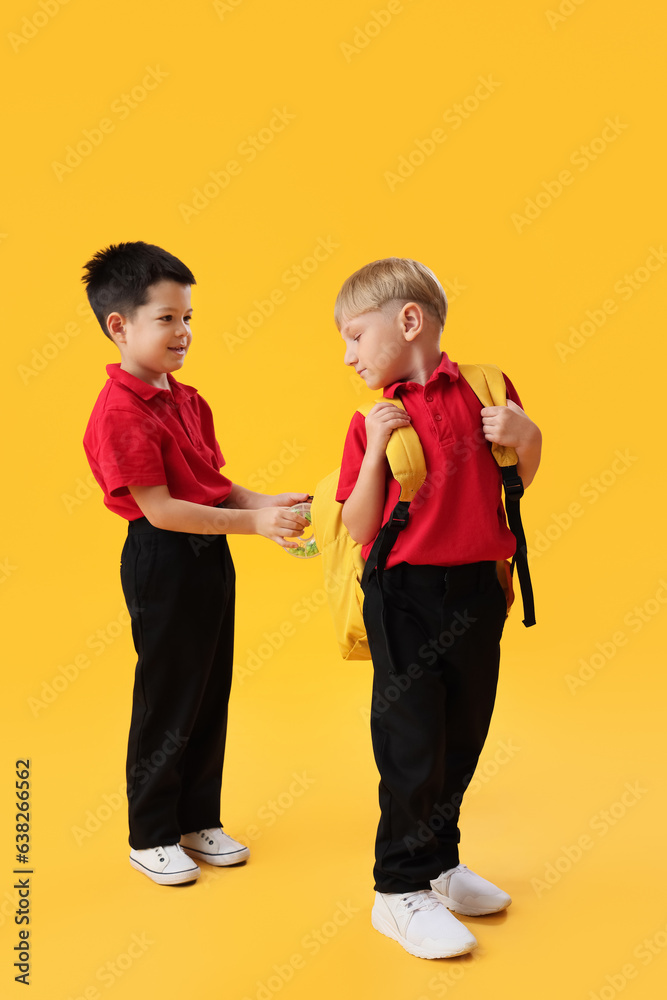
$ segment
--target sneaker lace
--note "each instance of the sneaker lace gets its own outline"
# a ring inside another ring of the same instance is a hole
[[[425,890],[421,890],[402,895],[401,902],[403,908],[410,911],[425,910],[430,910],[435,908],[440,904],[437,898],[432,892]]]

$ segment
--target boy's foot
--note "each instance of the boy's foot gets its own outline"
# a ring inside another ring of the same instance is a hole
[[[448,908],[464,915],[475,916],[489,914],[501,911],[511,904],[511,897],[492,883],[481,877],[462,864],[445,871],[436,879],[431,881],[432,888],[438,899]]]
[[[180,845],[190,856],[214,866],[227,866],[239,864],[245,862],[249,856],[249,849],[226,834],[219,827],[197,831],[181,836]]]
[[[164,885],[175,885],[195,881],[201,873],[199,868],[183,851],[178,844],[161,847],[137,850],[132,848],[129,857],[131,866],[145,874],[155,882]]]
[[[376,893],[371,919],[375,929],[400,943],[406,951],[417,957],[428,959],[444,958],[467,953],[476,946],[477,941],[467,928],[452,915],[431,890],[420,890],[408,893]]]

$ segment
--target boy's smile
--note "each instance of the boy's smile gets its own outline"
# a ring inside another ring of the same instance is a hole
[[[148,288],[148,301],[137,309],[133,317],[123,316],[117,312],[108,317],[108,328],[120,350],[122,359],[121,368],[150,384],[160,388],[169,388],[167,373],[177,372],[182,366],[192,339],[190,324],[192,314],[190,285],[183,285],[171,280],[162,280]]]

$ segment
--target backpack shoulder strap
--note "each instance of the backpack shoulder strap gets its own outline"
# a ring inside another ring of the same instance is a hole
[[[424,483],[427,473],[423,450],[417,434],[412,426],[407,426],[396,429],[392,434],[387,445],[387,458],[394,478],[400,483],[400,502],[410,502]],[[378,400],[360,405],[359,410],[365,417],[375,405]],[[389,401],[401,409],[406,409],[399,399],[394,398]]]
[[[487,365],[464,364],[459,366],[460,373],[473,390],[483,406],[506,405],[506,388],[501,369],[495,365]],[[516,465],[518,460],[515,449],[493,443],[492,448],[493,455],[500,467]]]
[[[524,607],[524,625],[528,627],[535,624],[534,601],[532,587],[527,559],[527,544],[520,514],[520,499],[524,491],[523,484],[517,470],[518,457],[514,448],[492,444],[492,452],[501,470],[505,492],[505,506],[509,526],[516,539],[516,552],[512,565],[512,570],[516,561]],[[459,371],[471,387],[483,406],[507,405],[506,388],[501,369],[494,365],[465,365],[459,365]]]
[[[361,585],[363,589],[370,573],[375,569],[382,603],[382,624],[386,635],[383,593],[383,577],[385,565],[389,554],[399,534],[408,525],[410,503],[425,481],[427,472],[423,450],[418,435],[412,426],[408,425],[393,431],[387,445],[387,456],[393,477],[400,483],[400,496],[390,515],[389,519],[381,528],[369,554],[364,570]],[[359,407],[363,415],[367,416],[377,400]],[[396,672],[391,651],[389,648],[389,667],[391,674]],[[389,400],[401,409],[406,409],[398,398]]]

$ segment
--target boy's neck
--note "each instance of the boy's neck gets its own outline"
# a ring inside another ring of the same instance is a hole
[[[442,356],[442,352],[439,345],[434,345],[433,349],[430,349],[422,354],[422,351],[414,360],[411,369],[411,373],[399,381],[414,382],[423,386],[427,383],[441,362]]]
[[[163,390],[167,390],[171,391],[171,387],[166,373],[156,373],[150,377],[146,377],[147,373],[143,370],[135,370],[134,366],[125,364],[122,360],[119,367],[123,370],[126,371],[142,381],[152,386]]]

